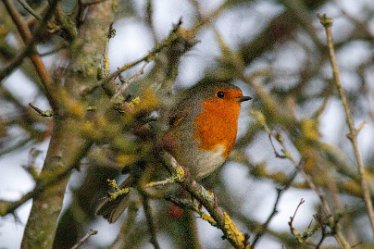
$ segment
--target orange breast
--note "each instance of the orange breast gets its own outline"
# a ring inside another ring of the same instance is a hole
[[[202,111],[196,118],[194,124],[194,137],[200,141],[199,148],[206,150],[212,150],[218,145],[222,145],[226,148],[223,155],[226,159],[231,151],[236,139],[239,113],[240,111],[240,103],[232,99],[227,100],[214,98],[203,101]]]

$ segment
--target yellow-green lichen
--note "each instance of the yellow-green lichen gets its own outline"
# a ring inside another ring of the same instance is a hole
[[[224,213],[224,226],[226,233],[226,237],[236,242],[234,243],[239,246],[241,248],[246,248],[250,249],[249,244],[246,244],[245,237],[238,229],[229,215],[225,212]]]

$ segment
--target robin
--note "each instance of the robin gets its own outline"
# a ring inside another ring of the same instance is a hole
[[[160,146],[174,156],[178,163],[186,168],[194,179],[200,180],[208,176],[222,165],[228,157],[234,145],[237,136],[238,122],[241,102],[248,101],[251,97],[243,95],[240,88],[230,83],[224,82],[207,83],[202,82],[186,91],[184,98],[171,109],[169,120],[169,128],[161,138]],[[111,223],[117,220],[126,207],[125,195],[113,200],[106,199],[98,208],[97,213],[104,216]],[[134,182],[133,178],[129,178],[120,186],[125,187],[131,186]]]

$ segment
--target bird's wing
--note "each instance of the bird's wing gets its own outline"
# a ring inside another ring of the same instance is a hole
[[[193,110],[193,106],[191,105],[187,106],[186,105],[182,106],[177,106],[180,107],[175,109],[170,113],[172,113],[169,117],[169,124],[170,128],[176,127],[182,123],[186,118],[187,116],[191,114]]]

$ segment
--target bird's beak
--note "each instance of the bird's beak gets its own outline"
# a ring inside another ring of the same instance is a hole
[[[252,99],[252,97],[248,96],[241,96],[237,98],[238,100],[238,102],[242,102],[247,101]]]

